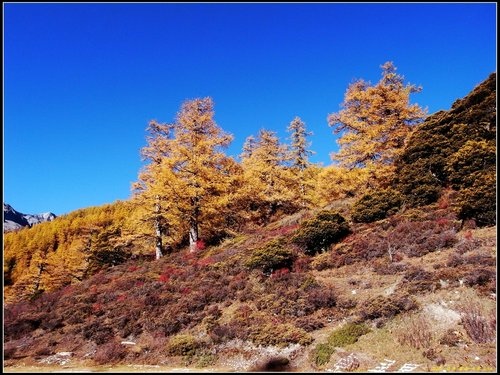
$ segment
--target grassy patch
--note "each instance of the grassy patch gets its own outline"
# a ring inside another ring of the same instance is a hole
[[[370,332],[371,331],[365,324],[349,323],[348,324],[333,331],[328,337],[326,343],[319,343],[312,352],[313,362],[319,367],[326,365],[330,360],[331,356],[335,351],[335,347],[343,347],[355,343],[362,336]]]
[[[350,323],[334,331],[328,338],[328,344],[334,347],[343,347],[355,343],[361,336],[370,332],[370,329],[364,324],[360,324]]]

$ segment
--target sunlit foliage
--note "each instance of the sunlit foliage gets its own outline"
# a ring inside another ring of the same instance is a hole
[[[365,167],[372,164],[379,165],[391,164],[406,144],[407,138],[414,126],[423,121],[426,113],[418,104],[410,104],[410,94],[419,92],[421,88],[410,84],[404,85],[404,77],[396,73],[396,68],[392,62],[387,62],[382,65],[382,78],[375,86],[363,80],[357,80],[348,87],[341,110],[328,116],[328,124],[334,128],[334,133],[342,133],[337,142],[341,150],[337,153],[333,154],[333,158],[346,167]]]
[[[144,167],[139,176],[139,181],[134,186],[139,205],[143,207],[146,220],[154,223],[157,259],[162,245],[158,238],[166,234],[180,235],[188,238],[191,251],[195,251],[199,240],[209,237],[219,230],[223,229],[225,214],[228,209],[234,173],[237,168],[234,161],[223,153],[223,149],[231,143],[232,136],[224,132],[214,121],[213,99],[208,98],[189,100],[183,103],[175,122],[171,124],[162,124],[152,121],[149,127],[148,145],[142,150],[143,155],[150,163]]]

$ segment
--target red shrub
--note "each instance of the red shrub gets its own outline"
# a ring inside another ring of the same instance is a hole
[[[116,363],[125,357],[127,353],[126,349],[120,344],[116,342],[110,342],[105,344],[98,347],[93,359],[96,363],[100,365]]]
[[[198,260],[197,265],[200,267],[206,267],[215,263],[215,261],[212,257],[208,257],[206,258],[205,258]]]
[[[101,322],[95,321],[88,324],[82,328],[82,332],[85,339],[94,341],[97,345],[101,345],[111,340],[113,336],[113,329],[110,327],[105,325]]]
[[[466,276],[465,281],[466,284],[470,286],[478,285],[482,286],[487,284],[488,282],[497,280],[496,279],[496,274],[494,271],[486,269],[474,269],[470,274]]]
[[[221,325],[217,324],[210,330],[209,334],[211,339],[216,343],[220,343],[231,340],[237,338],[244,340],[246,340],[249,334],[248,330],[246,327],[234,322],[229,322],[231,323]]]
[[[461,314],[461,322],[469,337],[476,343],[480,343],[495,342],[496,338],[496,318],[494,314],[484,314],[480,307],[475,306],[472,304],[467,305],[469,306],[463,307]]]
[[[162,273],[159,277],[158,279],[159,281],[164,283],[169,281],[170,277],[168,274],[164,273]]]
[[[450,204],[450,200],[448,196],[443,195],[439,200],[438,203],[438,208],[441,209],[446,209],[448,208]]]
[[[310,303],[314,308],[312,309],[316,310],[320,308],[328,308],[336,306],[336,295],[333,289],[326,287],[318,287],[311,290],[308,294],[306,298],[308,303]]]
[[[311,262],[311,258],[309,257],[300,257],[296,259],[293,264],[293,272],[297,272],[295,273],[302,272],[306,272],[309,270],[309,266]]]
[[[274,278],[279,278],[288,274],[291,271],[287,268],[281,268],[274,271],[272,272],[271,277]]]
[[[323,328],[325,325],[322,319],[316,317],[308,316],[306,317],[298,318],[295,325],[299,328],[300,328],[307,332],[310,332]]]
[[[441,217],[436,220],[436,224],[440,226],[449,226],[450,222],[451,221],[447,218],[445,218]]]
[[[432,291],[440,287],[435,281],[435,275],[421,268],[414,267],[407,270],[403,279],[402,284],[408,293],[412,294],[427,291]]]
[[[246,272],[241,272],[232,277],[229,283],[229,286],[231,290],[236,291],[241,290],[245,288],[247,284],[247,276]]]

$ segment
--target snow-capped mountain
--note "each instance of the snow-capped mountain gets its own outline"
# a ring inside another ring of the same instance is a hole
[[[36,224],[43,223],[41,222],[51,221],[56,218],[56,215],[50,212],[43,213],[39,214],[24,214],[17,211],[8,204],[3,203],[4,209],[3,218],[4,222],[3,231],[6,232],[16,230],[26,226],[30,227]]]

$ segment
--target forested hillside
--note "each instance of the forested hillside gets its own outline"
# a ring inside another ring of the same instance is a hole
[[[348,86],[340,112],[328,114],[328,123],[339,136],[339,151],[333,155],[334,165],[322,166],[311,163],[310,130],[298,116],[287,125],[291,143],[282,143],[275,132],[266,128],[248,137],[238,159],[228,156],[224,151],[233,139],[214,120],[214,103],[210,97],[184,101],[173,123],[150,122],[142,155],[146,163],[132,187],[132,198],[99,207],[86,208],[4,236],[4,354],[7,365],[64,363],[85,366],[126,364],[207,367],[231,371],[269,369],[319,371],[334,369],[368,371],[388,358],[395,361],[393,372],[406,363],[418,365],[421,371],[452,370],[453,366],[488,372],[496,368],[496,76],[495,72],[449,109],[428,116],[423,108],[409,99],[422,88],[407,84],[390,61],[382,66],[382,78],[375,85],[360,79]]]

